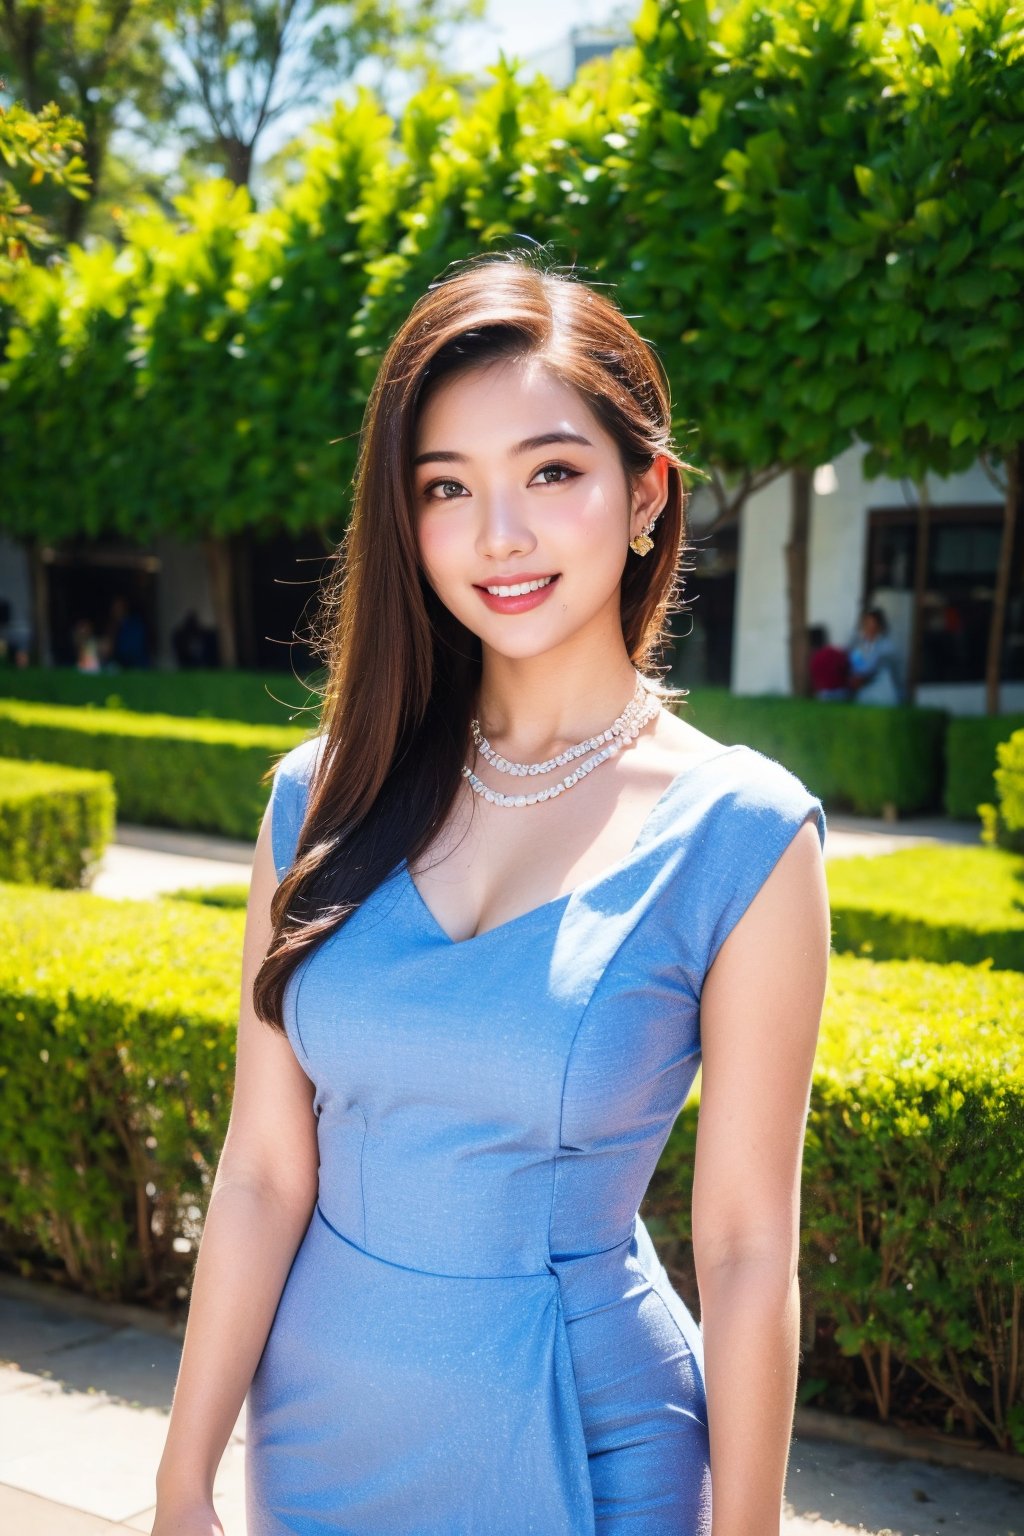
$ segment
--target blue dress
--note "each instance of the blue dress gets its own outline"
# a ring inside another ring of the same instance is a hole
[[[637,1209],[700,1063],[699,1003],[703,980],[720,946],[808,815],[825,841],[823,806],[787,768],[743,744],[718,750],[679,772],[649,813],[628,857],[567,893],[466,941],[453,941],[432,916],[402,860],[344,925],[291,973],[283,1001],[288,1040],[314,1086],[320,1159],[318,1200],[292,1266],[246,1400],[247,1536],[707,1536],[711,1496],[701,1331],[661,1264]],[[293,859],[317,737],[282,758],[272,788],[272,848],[279,877]]]

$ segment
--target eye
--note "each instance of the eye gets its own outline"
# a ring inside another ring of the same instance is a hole
[[[457,497],[444,495],[439,498],[434,498],[431,494],[434,489],[440,486],[448,487],[454,486],[462,490],[461,483],[453,479],[440,479],[431,482],[424,486],[422,494],[425,499],[433,500],[438,499],[442,500],[457,499]]]
[[[578,477],[580,472],[573,470],[569,466],[558,463],[553,463],[541,467],[537,472],[538,475],[546,475],[553,472],[564,475],[571,479]],[[565,481],[553,480],[548,480],[542,483],[549,484],[557,484],[566,483]]]

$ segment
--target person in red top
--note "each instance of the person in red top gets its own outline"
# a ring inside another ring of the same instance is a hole
[[[808,630],[810,686],[813,696],[820,699],[849,700],[851,696],[849,681],[849,658],[846,649],[829,644],[827,628],[822,625],[812,625]]]

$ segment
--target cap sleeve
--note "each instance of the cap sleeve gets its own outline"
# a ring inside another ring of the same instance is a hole
[[[749,748],[749,769],[731,791],[721,816],[715,854],[715,921],[711,931],[704,969],[706,975],[723,944],[804,822],[813,816],[823,852],[826,840],[826,816],[821,800],[810,791],[800,778],[775,760]]]
[[[277,878],[281,880],[292,864],[307,804],[310,784],[317,747],[324,738],[318,735],[290,750],[278,762],[272,782],[269,804],[271,819],[271,847]]]

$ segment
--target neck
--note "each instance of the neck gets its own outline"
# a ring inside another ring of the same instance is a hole
[[[536,761],[556,754],[583,739],[606,730],[627,707],[636,689],[637,673],[624,650],[614,666],[604,665],[600,670],[583,667],[553,668],[548,657],[532,658],[525,662],[503,659],[483,671],[474,712],[488,741],[506,756],[517,760]]]

